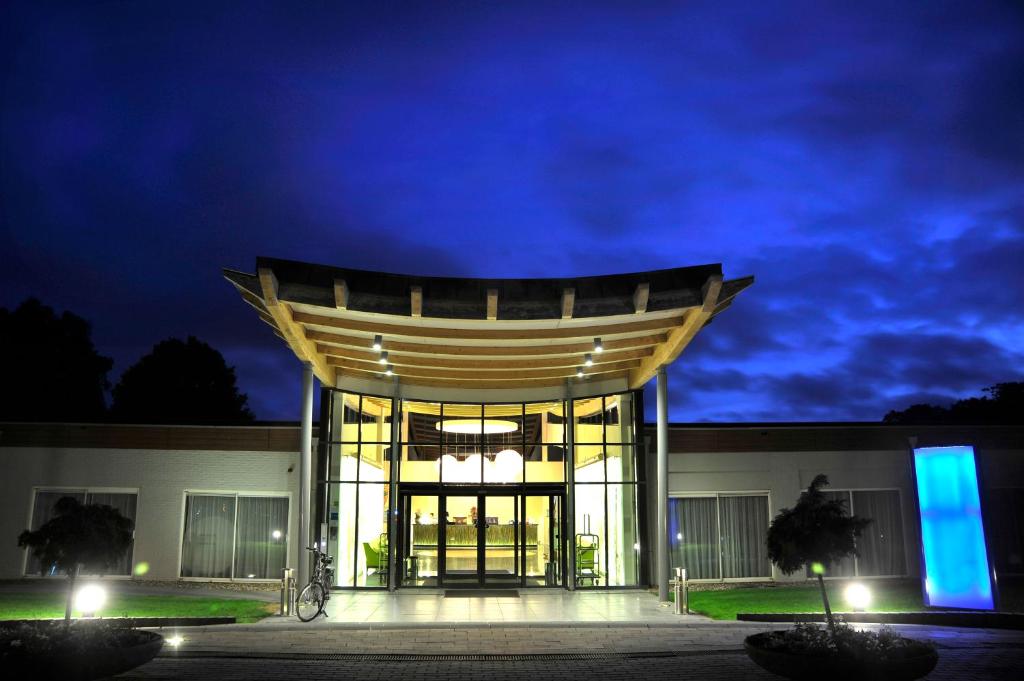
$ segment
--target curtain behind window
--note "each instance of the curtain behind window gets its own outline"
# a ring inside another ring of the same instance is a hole
[[[136,517],[137,495],[133,493],[88,493],[88,504],[108,505],[116,509],[125,517],[135,522]],[[127,551],[119,562],[107,568],[100,566],[83,566],[83,573],[90,574],[131,575],[131,571],[134,541],[134,532],[133,539]]]
[[[771,577],[771,572],[767,556],[766,539],[768,527],[768,500],[766,496],[744,495],[740,496],[723,496],[719,497],[722,556],[722,578],[740,578]]]
[[[856,575],[856,568],[853,556],[849,556],[827,568],[825,575],[829,577],[852,577]],[[823,493],[828,500],[841,500],[848,515],[851,511],[849,491],[824,491]],[[809,565],[806,568],[806,574],[809,579],[815,577]]]
[[[281,570],[285,567],[288,512],[288,499],[275,497],[239,497],[237,501],[237,522],[234,577],[241,578],[272,579],[281,577]]]
[[[906,573],[904,550],[903,529],[899,493],[895,490],[882,490],[878,491],[852,491],[853,505],[856,515],[873,521],[865,530],[857,542],[858,554],[857,564],[859,576],[898,576]]]
[[[670,508],[669,519],[672,565],[686,568],[688,579],[720,579],[717,502],[715,498],[670,498]]]
[[[62,497],[71,497],[85,504],[85,493],[80,491],[59,491],[37,491],[35,496],[31,528],[34,532],[55,516],[54,506]],[[38,559],[30,552],[26,568],[26,574],[42,574],[53,575],[57,574],[56,568],[51,565],[45,572],[41,572],[41,565]]]
[[[187,499],[185,528],[184,532],[181,576],[188,577],[227,578],[232,576],[232,555],[234,536],[235,498],[231,496],[189,495]]]

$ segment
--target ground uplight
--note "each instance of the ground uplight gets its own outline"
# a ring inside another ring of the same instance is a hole
[[[844,596],[846,601],[854,611],[863,611],[868,607],[871,601],[871,592],[864,584],[858,583],[852,583],[845,589]]]
[[[75,608],[85,616],[93,616],[102,608],[106,601],[107,597],[106,590],[101,586],[94,584],[86,584],[77,591],[75,598]]]

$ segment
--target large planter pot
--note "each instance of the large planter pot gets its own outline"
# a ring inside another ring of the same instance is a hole
[[[0,663],[0,676],[7,678],[23,678],[38,681],[89,681],[118,674],[146,663],[158,654],[164,643],[163,637],[153,632],[136,631],[139,642],[127,646],[57,652],[45,655],[12,655]]]
[[[770,634],[764,633],[746,637],[744,647],[751,660],[764,669],[777,675],[796,681],[861,681],[868,679],[875,681],[909,681],[923,677],[933,670],[939,660],[936,651],[929,646],[915,641],[909,646],[905,655],[894,659],[883,659],[857,658],[841,655],[814,655],[766,648],[765,643]]]

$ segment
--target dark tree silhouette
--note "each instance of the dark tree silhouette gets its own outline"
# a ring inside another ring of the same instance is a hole
[[[0,307],[0,372],[4,389],[0,391],[0,420],[19,421],[96,421],[105,418],[105,391],[108,387],[107,375],[114,362],[98,354],[92,343],[89,324],[83,319],[67,311],[58,316],[53,309],[34,299],[28,299],[12,311]]]
[[[849,515],[842,500],[828,500],[820,488],[829,484],[826,475],[818,474],[792,509],[785,508],[780,511],[772,522],[768,532],[766,541],[769,559],[786,575],[810,565],[817,577],[830,630],[835,634],[836,629],[824,584],[822,572],[830,566],[847,556],[856,554],[855,542],[871,520]]]
[[[968,398],[956,401],[948,407],[924,404],[916,404],[899,411],[894,410],[887,413],[883,419],[884,423],[913,425],[944,424],[977,425],[984,424],[1019,425],[1024,414],[1024,382],[1004,382],[982,389],[986,396]]]
[[[94,566],[104,570],[121,560],[132,541],[133,522],[111,506],[96,504],[83,505],[74,497],[63,497],[55,504],[55,516],[35,531],[26,530],[19,535],[18,546],[31,548],[35,556],[39,559],[44,572],[54,565],[68,576],[68,591],[66,603],[65,622],[70,620],[75,580],[82,565]]]
[[[247,396],[238,392],[234,368],[228,366],[219,351],[189,335],[187,342],[172,338],[158,343],[150,353],[126,370],[113,390],[112,419],[124,422],[167,424],[231,424],[252,422],[253,416],[247,406]]]

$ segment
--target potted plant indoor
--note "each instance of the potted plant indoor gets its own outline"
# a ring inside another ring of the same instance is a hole
[[[82,504],[74,497],[63,497],[55,504],[55,516],[36,530],[22,532],[18,539],[19,546],[31,548],[44,570],[55,568],[67,575],[68,586],[64,621],[23,622],[0,626],[0,676],[8,678],[59,679],[63,681],[82,681],[114,675],[143,664],[153,658],[163,646],[163,638],[156,633],[134,629],[121,623],[98,620],[71,620],[75,583],[82,565],[107,570],[123,557],[132,540],[132,522],[111,506],[96,504]]]
[[[828,567],[856,552],[856,540],[871,520],[849,515],[842,500],[829,500],[820,489],[828,484],[827,476],[817,475],[792,509],[782,509],[773,521],[767,535],[768,557],[783,573],[790,574],[809,566],[816,577],[820,589],[827,626],[823,628],[813,624],[799,624],[790,630],[767,632],[747,637],[744,645],[748,656],[761,667],[778,675],[795,680],[828,678],[834,681],[849,679],[869,679],[896,681],[916,679],[928,674],[935,666],[938,658],[934,647],[927,643],[905,638],[886,627],[877,632],[855,630],[847,624],[837,621],[831,610],[823,576]]]

